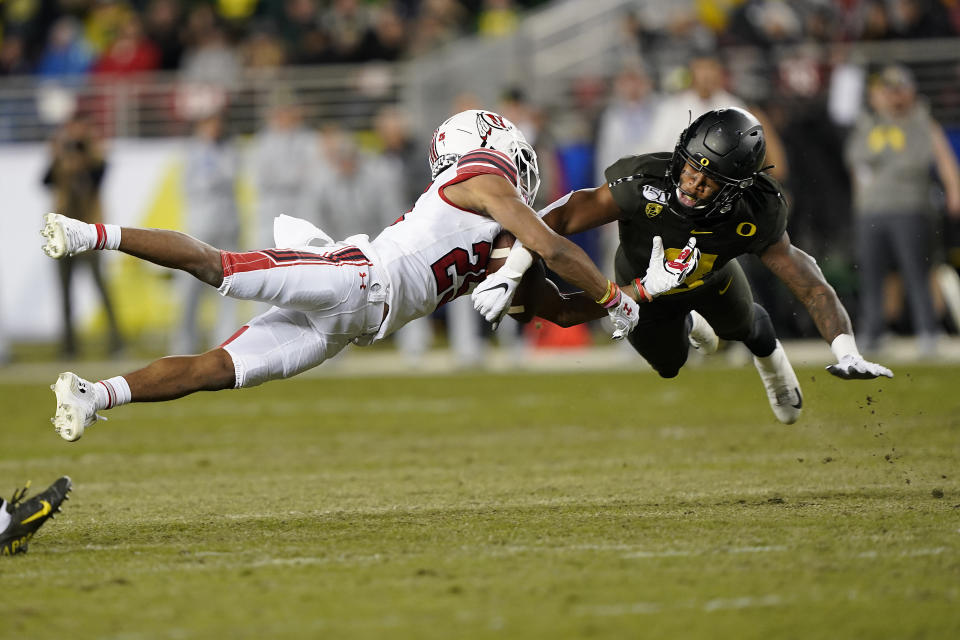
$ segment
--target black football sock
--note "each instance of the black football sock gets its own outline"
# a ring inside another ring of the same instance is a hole
[[[743,342],[754,356],[763,358],[770,355],[776,347],[776,334],[772,322],[768,313],[761,305],[753,302],[754,310],[754,320],[752,329],[750,335]]]

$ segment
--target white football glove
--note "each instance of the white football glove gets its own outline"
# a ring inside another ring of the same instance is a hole
[[[867,361],[858,354],[847,354],[842,356],[837,364],[833,364],[826,367],[827,371],[834,375],[843,379],[872,379],[882,376],[890,378],[895,377],[891,370],[881,365]]]
[[[523,274],[501,268],[500,270],[486,277],[474,290],[471,296],[474,307],[485,319],[496,327],[509,307]]]
[[[638,303],[628,296],[618,290],[619,301],[607,308],[608,314],[613,324],[614,330],[612,334],[612,340],[621,340],[627,336],[635,327],[639,320],[639,307]]]
[[[696,237],[691,237],[684,248],[674,260],[669,261],[665,259],[661,236],[654,236],[652,244],[652,250],[646,275],[640,281],[650,298],[655,297],[677,287],[697,268],[701,253],[696,247]]]
[[[508,309],[517,288],[524,274],[533,262],[533,255],[517,240],[511,248],[506,260],[499,270],[487,276],[474,290],[471,296],[475,309],[496,329]]]

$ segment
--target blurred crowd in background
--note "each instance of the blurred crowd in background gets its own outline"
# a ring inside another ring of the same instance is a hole
[[[542,4],[545,0],[7,0],[2,7],[2,46],[0,50],[0,73],[5,75],[124,74],[158,70],[179,71],[190,77],[239,72],[241,68],[401,59],[422,54],[471,33],[494,37],[515,31],[523,11]],[[808,41],[831,42],[938,37],[960,34],[960,7],[955,0],[699,0],[693,3],[658,2],[653,20],[640,11],[628,19],[644,49],[672,47],[748,45],[765,46]],[[583,11],[590,12],[590,1],[582,1]]]
[[[4,3],[2,73],[33,73],[43,76],[70,74],[122,74],[157,70],[180,71],[190,77],[201,77],[210,73],[239,72],[241,68],[395,60],[420,54],[472,32],[495,36],[515,30],[521,10],[540,3],[534,0],[373,0],[13,0]]]
[[[767,128],[770,171],[783,183],[792,211],[789,232],[795,243],[816,257],[864,333],[865,349],[876,349],[889,332],[918,334],[923,352],[932,354],[938,334],[957,331],[960,301],[952,298],[942,264],[955,275],[960,262],[960,180],[948,139],[960,140],[960,121],[938,125],[908,66],[875,65],[851,58],[847,44],[955,37],[960,33],[960,1],[951,0],[698,0],[691,2],[639,2],[623,15],[617,65],[606,72],[571,78],[563,106],[537,103],[523,84],[504,86],[495,104],[483,103],[467,89],[450,101],[449,114],[471,107],[495,109],[516,123],[538,151],[543,182],[537,205],[544,205],[568,191],[602,184],[604,168],[623,155],[670,150],[688,119],[710,108],[739,105],[755,112]],[[107,83],[150,71],[170,71],[191,82],[220,84],[231,77],[275,67],[410,60],[469,35],[494,38],[517,31],[525,14],[548,2],[532,0],[195,0],[9,0],[3,4],[0,74],[58,79],[65,85],[90,75]],[[229,98],[188,119],[185,230],[226,249],[271,246],[273,216],[284,213],[310,219],[334,237],[377,232],[411,207],[429,180],[425,149],[430,132],[417,129],[401,101],[378,105],[367,126],[357,130],[313,112],[298,91],[273,86],[256,127],[238,127],[231,121]],[[922,243],[902,250],[877,237],[872,252],[890,258],[871,266],[870,301],[858,267],[870,250],[858,245],[857,220],[879,212],[863,204],[863,182],[879,170],[896,181],[902,177],[919,198],[909,212],[930,225]],[[816,336],[812,323],[792,297],[747,259],[745,267],[783,338]],[[467,365],[482,357],[484,328],[467,304],[446,309],[451,343]],[[176,351],[194,351],[216,343],[237,321],[231,316],[208,336],[196,329],[197,287],[184,283],[184,323],[176,338]],[[576,237],[600,265],[609,269],[615,229]],[[248,175],[256,194],[252,222],[242,229],[237,184]],[[920,147],[898,143],[891,131],[907,119],[932,137]],[[429,330],[414,327],[397,339],[413,358],[430,344]],[[935,104],[960,106],[960,74],[954,82],[941,83]],[[895,275],[909,258],[925,263],[906,288]],[[885,109],[884,92],[904,96],[900,111]],[[98,120],[88,131],[92,139],[111,130]],[[506,325],[501,339],[515,345],[517,327]],[[90,116],[79,111],[56,136]],[[124,344],[111,322],[111,346]],[[914,291],[925,280],[930,282],[926,297]],[[879,167],[890,152],[895,168]],[[585,328],[574,341],[590,341]],[[895,164],[907,158],[909,172]]]

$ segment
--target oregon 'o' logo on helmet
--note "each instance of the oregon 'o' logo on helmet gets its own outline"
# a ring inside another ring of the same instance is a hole
[[[705,157],[702,157],[699,162],[703,166],[708,166],[710,163],[709,159]]]

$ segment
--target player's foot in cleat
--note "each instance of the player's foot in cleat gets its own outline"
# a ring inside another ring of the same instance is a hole
[[[94,248],[97,242],[96,231],[87,223],[55,213],[47,213],[44,217],[44,226],[40,233],[46,240],[42,250],[50,257],[57,259],[66,256],[72,256]]]
[[[777,419],[784,424],[791,424],[797,421],[802,411],[802,395],[796,375],[779,340],[777,340],[775,350],[768,356],[761,358],[754,356],[753,360],[764,384],[770,405]]]
[[[75,441],[83,435],[85,428],[90,426],[100,419],[106,419],[96,413],[96,402],[91,383],[70,372],[65,372],[60,374],[55,384],[50,387],[55,392],[57,403],[55,417],[51,419],[57,433],[66,440]]]
[[[695,349],[706,355],[712,354],[717,351],[719,344],[719,338],[711,326],[700,314],[695,311],[691,311],[690,316],[692,320],[692,326],[688,336],[689,341],[691,345]]]
[[[61,510],[61,504],[68,499],[68,494],[72,488],[72,483],[69,477],[63,476],[53,483],[49,488],[27,500],[24,500],[29,484],[21,490],[15,492],[9,503],[0,499],[0,518],[9,521],[0,533],[0,555],[6,556],[27,552],[29,542],[39,528]]]

